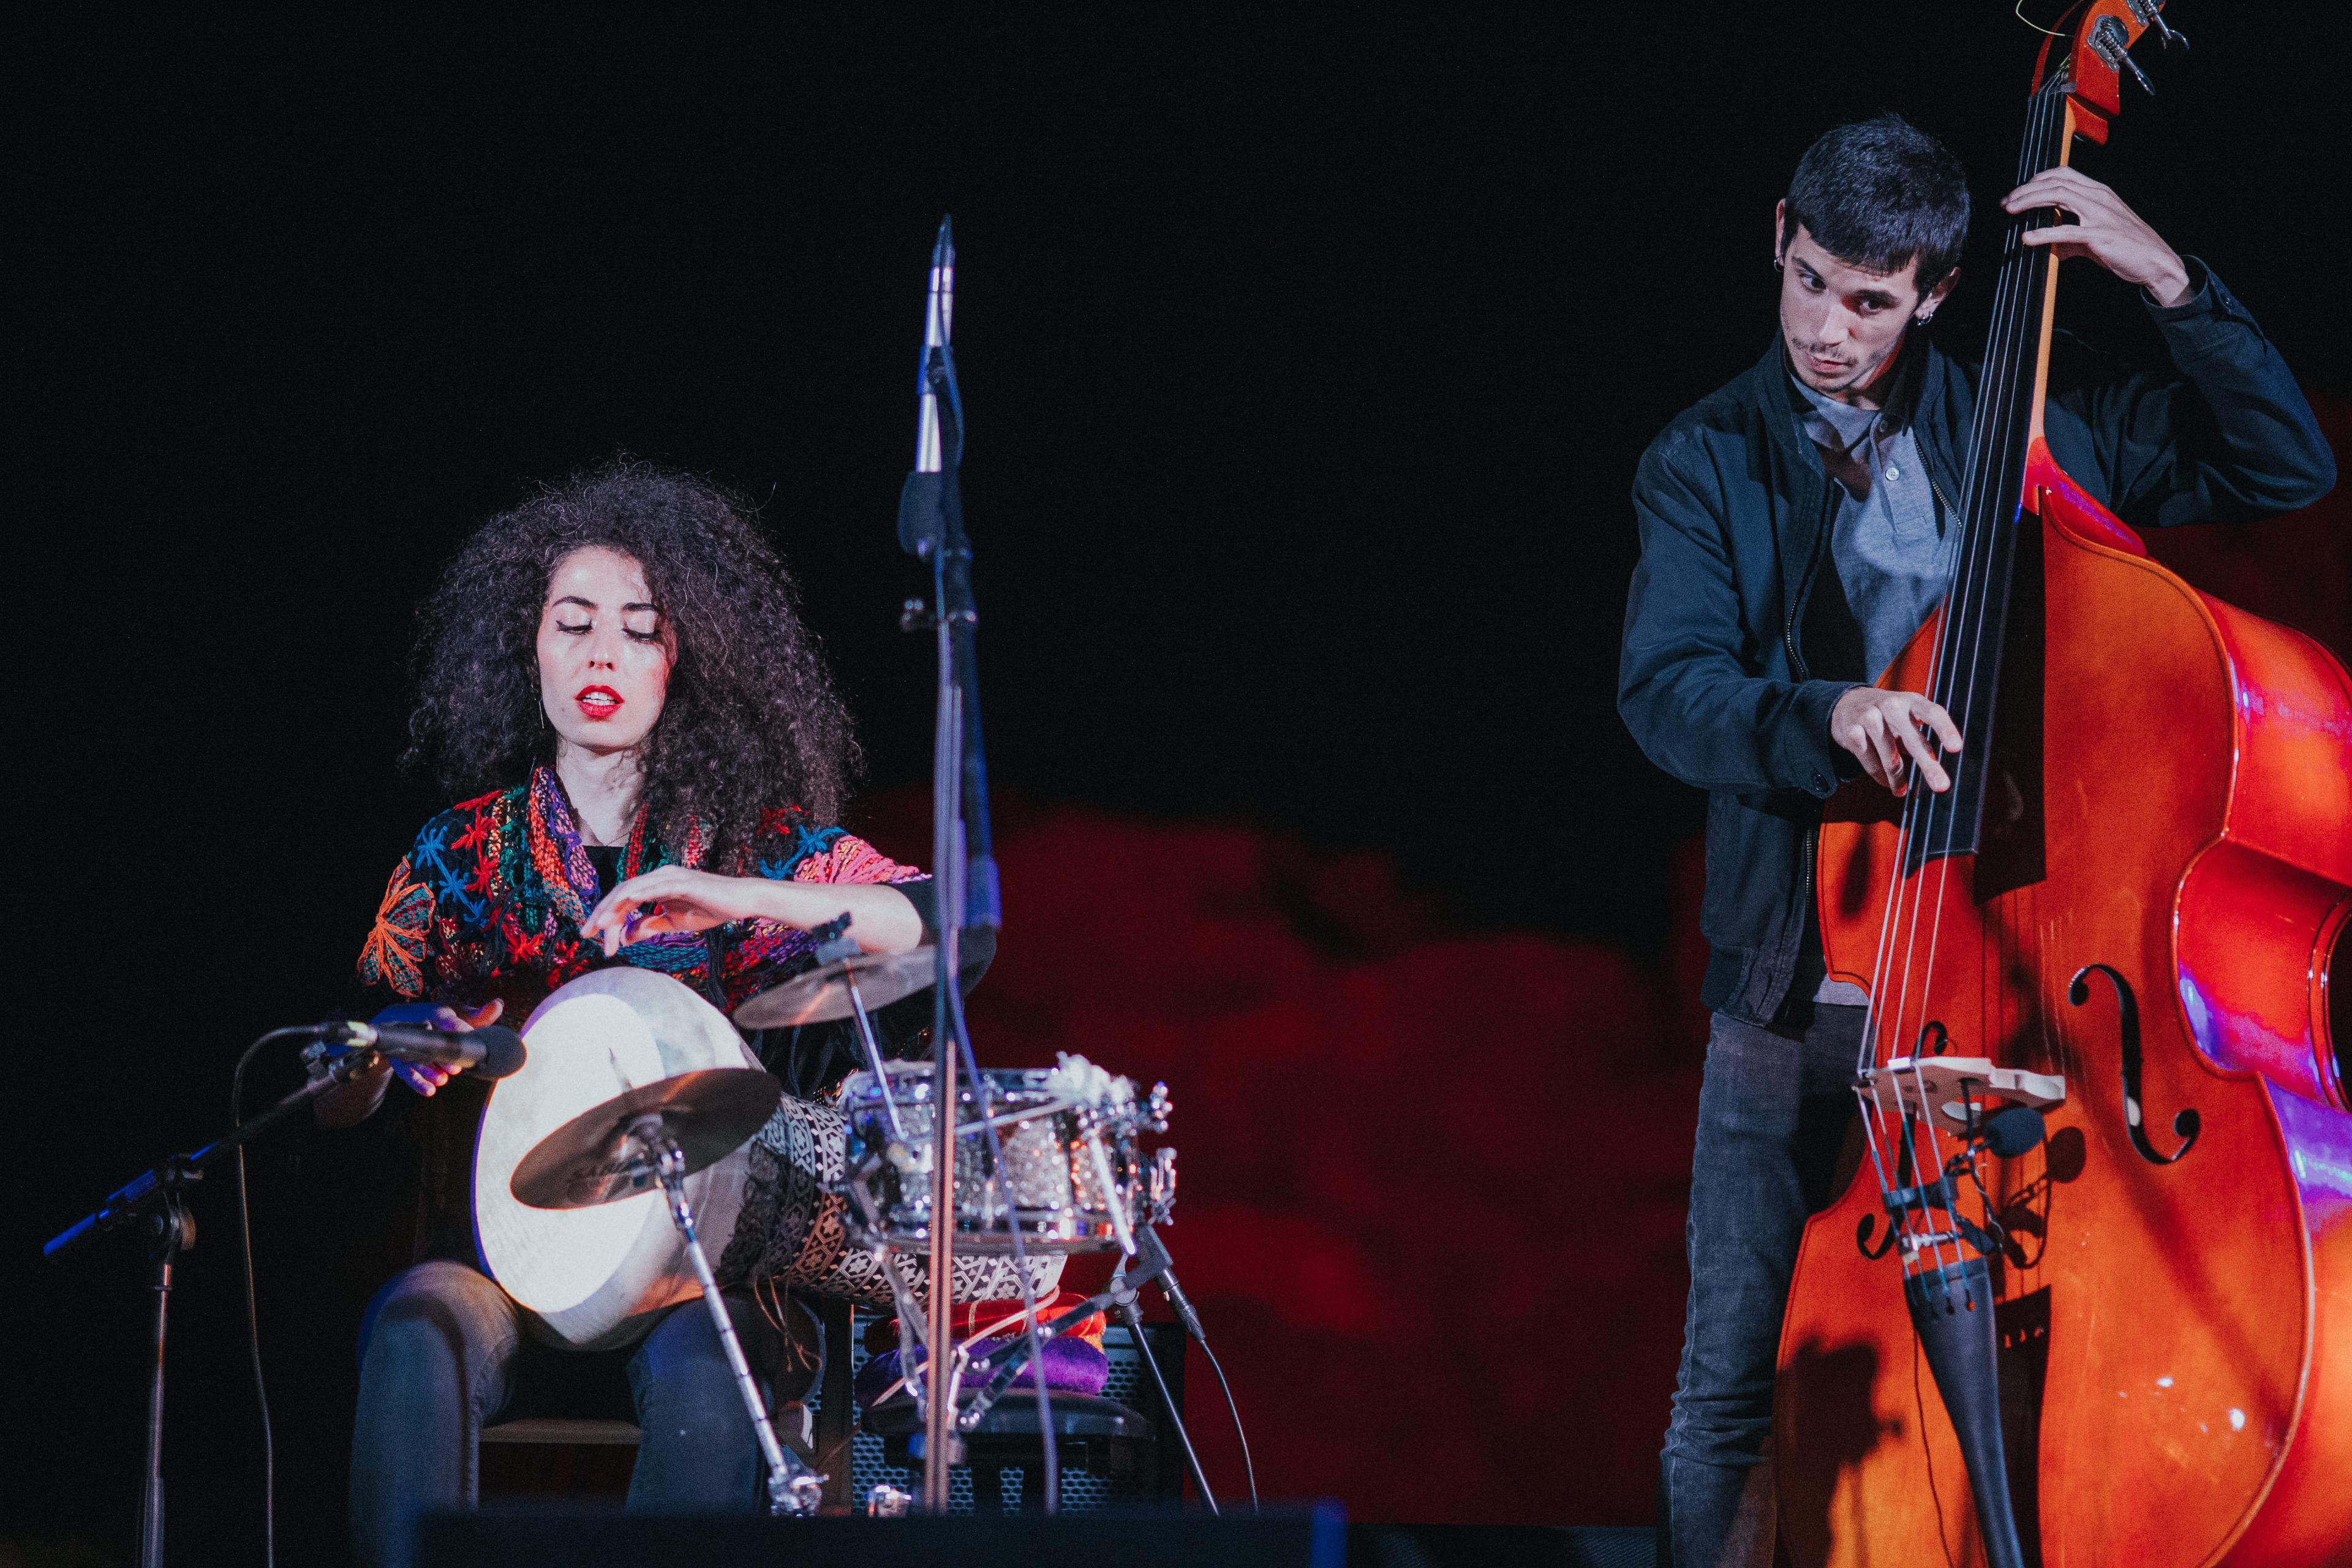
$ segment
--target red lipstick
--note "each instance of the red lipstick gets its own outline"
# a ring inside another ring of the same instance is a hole
[[[575,694],[575,700],[584,717],[592,721],[604,721],[615,716],[623,706],[624,699],[611,688],[600,685],[593,685],[584,688]]]

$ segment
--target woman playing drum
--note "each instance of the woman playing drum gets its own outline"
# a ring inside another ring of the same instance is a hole
[[[523,1017],[555,987],[608,963],[652,969],[689,985],[723,1011],[814,963],[813,928],[848,915],[847,933],[866,952],[906,952],[929,940],[930,882],[830,824],[858,757],[847,714],[794,607],[795,587],[744,503],[696,478],[624,461],[541,493],[474,533],[424,607],[409,756],[463,802],[428,821],[394,872],[358,969],[392,1019],[456,1029]],[[366,1315],[351,1485],[355,1546],[362,1563],[405,1562],[419,1513],[472,1502],[478,1432],[529,1384],[528,1318],[480,1268],[468,1184],[485,1087],[435,1067],[399,1064],[327,1096],[320,1120],[345,1127],[375,1112],[396,1073],[425,1156],[418,1262],[379,1292]],[[751,1507],[759,1487],[760,1455],[709,1314],[690,1302],[656,1316],[625,1359],[643,1436],[629,1505],[674,1511]],[[753,1037],[753,1048],[796,1095],[821,1094],[860,1061],[855,1038],[839,1024]],[[772,1321],[748,1294],[728,1291],[733,1318],[753,1355],[793,1398],[814,1373],[798,1315]],[[930,1003],[918,996],[874,1016],[886,1055],[924,1054]],[[972,931],[964,947],[967,986],[990,955],[989,933]]]

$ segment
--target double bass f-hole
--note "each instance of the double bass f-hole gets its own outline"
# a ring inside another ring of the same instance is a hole
[[[2108,981],[2117,997],[2120,1064],[2127,1132],[2136,1149],[2147,1162],[2160,1166],[2174,1163],[2187,1154],[2196,1142],[2202,1121],[2195,1108],[2184,1108],[2172,1118],[2172,1131],[2183,1141],[2170,1154],[2159,1152],[2148,1138],[2142,1099],[2142,1053],[2138,1014],[2135,996],[2127,982],[2110,965],[2095,963],[2084,966],[2071,978],[2067,1000],[2078,1008],[2087,1002],[2091,991],[2086,978],[2095,972]]]

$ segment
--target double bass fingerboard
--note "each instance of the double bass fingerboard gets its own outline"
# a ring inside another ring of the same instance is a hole
[[[2010,222],[2003,240],[1991,324],[1977,395],[1959,509],[1962,530],[1953,583],[1945,601],[1928,695],[1950,712],[1965,741],[1958,757],[1936,749],[1954,784],[1946,793],[1911,790],[1904,811],[1905,873],[1914,873],[1932,859],[1979,852],[1996,708],[2029,450],[2042,391],[2053,257],[2047,247],[2023,244],[2022,235],[2060,220],[2047,208],[2028,211]],[[2031,98],[2015,183],[2064,163],[2072,133],[2065,78],[2054,72]]]

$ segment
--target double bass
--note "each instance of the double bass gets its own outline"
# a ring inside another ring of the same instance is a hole
[[[2352,677],[2319,643],[2205,595],[2148,558],[2137,536],[2058,468],[2041,435],[2059,268],[2048,247],[2020,243],[2021,230],[2057,221],[2046,209],[2020,216],[2005,241],[1958,516],[1958,565],[1948,597],[1879,682],[1934,697],[1963,731],[1947,793],[1844,790],[1829,803],[1816,846],[1814,894],[1830,972],[1867,990],[1856,1176],[1803,1235],[1780,1340],[1772,1447],[1782,1539],[1797,1563],[2159,1565],[2352,1563],[2352,1126],[2342,1016],[2352,984]],[[2158,0],[2093,0],[2037,61],[2017,179],[2064,163],[2077,136],[2105,142],[2134,43],[2161,23]]]

